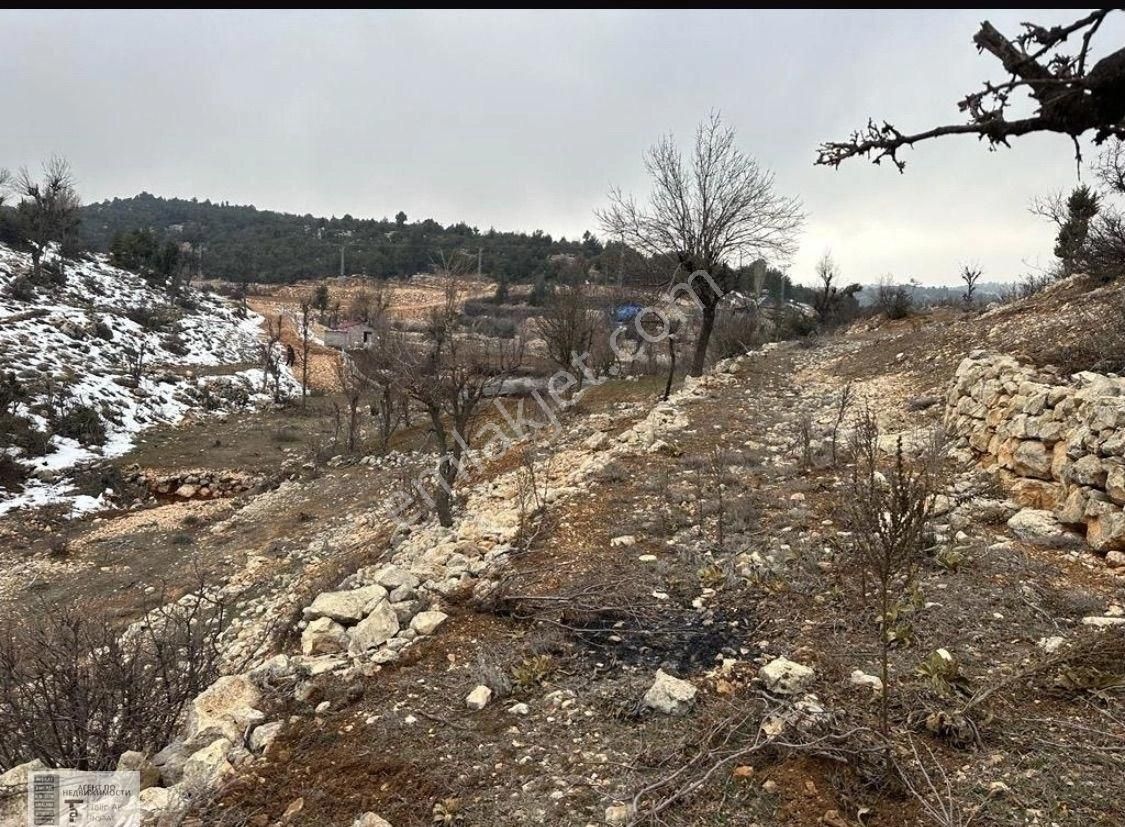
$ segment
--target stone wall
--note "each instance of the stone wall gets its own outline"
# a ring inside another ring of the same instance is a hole
[[[1010,356],[976,350],[960,363],[946,399],[946,426],[952,434],[965,438],[972,450],[997,470],[1001,483],[1020,506],[1053,512],[1060,522],[1085,535],[1088,545],[1102,553],[1125,549],[1125,391],[1125,378],[1088,372],[1067,376],[1021,364]]]
[[[164,499],[206,499],[230,497],[253,490],[260,491],[268,483],[264,477],[229,471],[218,472],[205,470],[187,471],[171,474],[161,474],[145,470],[138,470],[126,475],[125,482],[143,485],[149,494]]]

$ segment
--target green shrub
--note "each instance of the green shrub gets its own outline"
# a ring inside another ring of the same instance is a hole
[[[102,445],[106,440],[107,436],[105,423],[100,413],[93,407],[84,403],[76,402],[71,404],[59,415],[52,420],[52,427],[56,434],[76,440],[85,445]]]
[[[35,292],[34,287],[30,279],[25,276],[18,276],[11,281],[7,287],[6,293],[12,300],[28,302],[35,298]]]

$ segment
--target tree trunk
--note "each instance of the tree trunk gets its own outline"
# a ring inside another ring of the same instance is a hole
[[[709,342],[713,329],[716,316],[716,307],[714,303],[705,300],[702,315],[702,323],[697,338],[691,366],[689,372],[691,376],[700,376],[704,370]]]
[[[673,336],[669,336],[668,341],[670,360],[670,365],[667,380],[662,399],[666,400],[669,398],[672,387],[676,363],[675,341]]]
[[[453,526],[452,505],[452,492],[457,472],[458,465],[456,460],[446,457],[442,461],[439,467],[439,475],[441,479],[435,488],[434,502],[439,524],[443,527],[448,528]]]

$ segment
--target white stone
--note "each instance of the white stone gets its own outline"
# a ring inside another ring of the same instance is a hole
[[[425,611],[417,614],[412,620],[409,627],[420,635],[428,635],[433,633],[448,617],[446,613],[439,611]]]
[[[150,787],[140,791],[138,798],[141,824],[145,827],[171,827],[180,823],[180,820],[187,809],[188,803],[176,788]]]
[[[354,624],[362,619],[387,597],[387,591],[382,585],[374,584],[362,588],[344,591],[324,592],[317,596],[311,605],[304,610],[304,615],[309,618],[327,617],[345,625]]]
[[[419,584],[419,578],[407,570],[395,565],[387,565],[379,570],[373,578],[377,584],[389,590],[395,590],[404,586],[415,589]]]
[[[232,675],[219,678],[189,705],[185,739],[191,749],[214,742],[218,738],[225,738],[232,743],[240,742],[247,727],[264,720],[264,714],[256,708],[261,704],[261,693],[246,675]]]
[[[630,806],[626,804],[615,804],[606,808],[605,815],[605,823],[608,825],[627,825],[632,817],[632,810]]]
[[[400,628],[398,617],[388,600],[381,600],[371,613],[350,631],[349,653],[354,656],[359,656],[381,645],[396,635]]]
[[[490,702],[492,695],[492,691],[489,687],[482,685],[478,685],[467,696],[465,702],[467,707],[474,710],[481,710]]]
[[[662,670],[658,670],[653,683],[644,695],[643,703],[647,707],[668,715],[682,715],[687,713],[693,705],[697,690],[691,682],[677,678],[666,673]]]
[[[763,667],[759,670],[759,676],[768,691],[781,695],[793,695],[802,692],[812,680],[815,674],[813,669],[780,656]]]
[[[1033,545],[1051,548],[1078,548],[1084,544],[1082,538],[1066,530],[1052,512],[1039,509],[1023,508],[1007,521],[1008,528],[1020,539]]]
[[[348,643],[347,632],[343,626],[330,618],[325,616],[311,620],[301,635],[301,651],[305,655],[335,654],[346,650]]]
[[[352,827],[392,827],[391,823],[372,812],[366,812],[352,823]]]
[[[529,714],[529,708],[528,704],[520,702],[509,707],[507,711],[511,714],[523,716]]]
[[[583,444],[586,449],[592,451],[596,451],[603,447],[606,441],[608,435],[603,431],[597,431],[587,437]]]
[[[1053,654],[1058,651],[1065,642],[1065,638],[1057,635],[1049,637],[1041,638],[1036,645],[1045,652],[1049,654]]]
[[[183,765],[183,785],[188,791],[195,793],[212,788],[235,771],[227,759],[227,754],[232,744],[227,738],[218,738],[208,745],[193,753]]]
[[[878,676],[870,675],[858,669],[852,672],[848,681],[853,685],[870,687],[876,693],[881,693],[883,690],[883,682]]]
[[[160,770],[149,758],[145,753],[138,751],[126,751],[120,756],[116,765],[116,772],[137,772],[139,779],[139,789],[143,789],[158,786],[161,780]]]
[[[0,775],[0,792],[14,791],[15,795],[7,796],[0,796],[0,824],[9,825],[20,825],[28,823],[26,796],[24,792],[27,788],[27,781],[29,774],[47,768],[40,760],[36,759],[12,768]]]
[[[255,728],[250,735],[249,744],[252,751],[259,753],[265,752],[279,734],[284,722],[280,721],[276,721],[260,725]]]
[[[1099,616],[1088,616],[1081,619],[1084,625],[1100,628],[1104,628],[1125,625],[1125,617]]]

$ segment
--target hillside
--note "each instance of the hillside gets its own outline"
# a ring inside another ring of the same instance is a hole
[[[262,318],[212,294],[190,289],[173,303],[163,290],[133,273],[112,267],[100,256],[63,264],[51,258],[44,267],[61,274],[62,284],[35,285],[30,278],[31,257],[0,245],[0,358],[5,380],[5,455],[19,467],[0,482],[0,512],[53,503],[69,503],[75,511],[97,510],[112,505],[100,491],[79,492],[67,472],[125,454],[133,448],[139,434],[158,425],[174,424],[191,414],[254,405],[265,400],[260,337]],[[291,389],[292,377],[285,377],[284,388]]]
[[[319,397],[305,414],[270,409],[167,429],[122,459],[156,481],[178,473],[268,475],[269,484],[217,499],[150,496],[131,512],[71,522],[69,553],[62,561],[47,554],[48,535],[24,526],[4,559],[0,593],[12,607],[33,606],[36,594],[140,617],[143,591],[187,589],[201,570],[235,617],[222,637],[227,674],[194,701],[177,737],[141,761],[153,786],[142,794],[146,823],[368,827],[423,825],[764,824],[893,827],[933,823],[927,807],[946,807],[975,824],[1115,824],[1122,816],[1120,663],[1125,652],[1125,525],[1113,536],[1125,419],[1115,419],[1125,386],[1115,376],[1069,374],[1036,361],[1043,340],[1064,345],[1090,294],[1112,307],[1121,290],[1070,283],[983,314],[943,308],[895,322],[871,318],[837,335],[762,348],[681,383],[664,403],[656,375],[611,381],[590,389],[559,424],[474,467],[460,486],[457,520],[449,530],[426,518],[396,526],[386,504],[431,458],[422,426],[407,428],[389,452],[341,452],[318,465],[309,451],[339,397]],[[880,621],[857,562],[848,507],[857,497],[848,448],[865,409],[874,413],[891,475],[896,445],[920,462],[934,429],[950,430],[924,556],[895,607],[889,661],[895,775],[888,781],[880,735]],[[1094,507],[1069,517],[1066,506],[1075,489]],[[529,522],[530,484],[545,507]],[[852,399],[836,433],[845,388]]]
[[[445,227],[432,219],[400,221],[295,215],[207,200],[166,198],[145,194],[87,205],[81,211],[80,237],[90,249],[108,253],[116,233],[150,228],[160,236],[203,246],[202,269],[204,276],[235,281],[280,282],[339,274],[341,247],[345,248],[347,273],[381,277],[406,277],[430,271],[441,258],[464,250],[475,270],[479,250],[482,269],[496,278],[527,281],[546,270],[550,256],[564,254],[594,256],[602,251],[596,239],[565,241],[537,231],[532,234],[479,229],[462,222]]]

